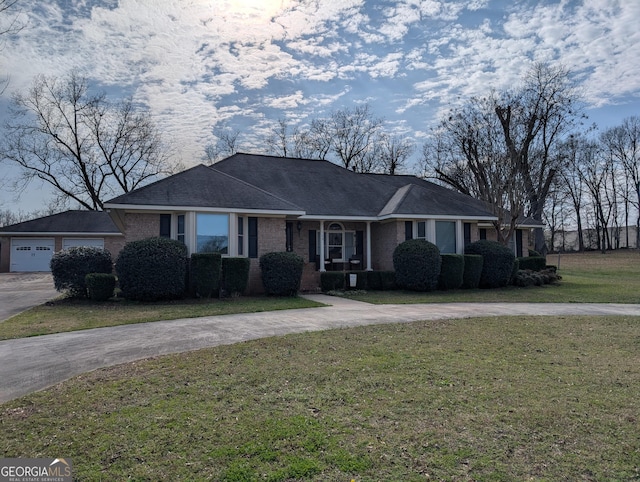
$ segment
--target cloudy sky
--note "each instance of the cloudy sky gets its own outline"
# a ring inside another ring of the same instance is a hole
[[[10,82],[0,101],[0,119],[5,115],[11,92],[27,88],[36,74],[61,76],[76,68],[112,97],[130,96],[147,105],[167,140],[173,144],[186,167],[201,162],[205,145],[213,140],[212,127],[241,129],[242,151],[258,150],[267,131],[280,118],[294,126],[367,101],[375,115],[384,118],[387,128],[415,140],[419,152],[423,137],[448,105],[493,88],[502,89],[516,84],[535,61],[559,63],[571,70],[581,86],[591,120],[604,128],[621,122],[623,118],[640,113],[640,0],[513,0],[46,0],[18,0],[19,20],[25,27],[16,36],[4,39],[0,53],[0,73],[10,75]],[[29,211],[41,207],[42,195],[23,194],[19,201],[4,188],[0,194],[0,209]],[[15,172],[2,165],[0,182],[9,180]]]

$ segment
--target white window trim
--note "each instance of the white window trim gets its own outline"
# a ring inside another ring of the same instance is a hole
[[[436,219],[428,219],[426,220],[418,220],[413,222],[413,227],[414,239],[424,239],[436,245]],[[455,223],[456,253],[457,254],[463,254],[464,242],[464,236],[463,221],[456,219],[437,219],[437,221],[451,222]],[[423,222],[425,223],[425,238],[418,238],[418,223]]]
[[[345,256],[347,246],[346,243],[346,235],[351,234],[354,242],[353,249],[353,255],[357,255],[356,230],[351,230],[345,229],[344,225],[341,222],[331,221],[327,227],[324,227],[324,223],[321,223],[321,230],[317,233],[318,239],[316,243],[316,254],[319,255],[322,249],[324,252],[322,257],[323,261],[328,259],[332,262],[341,263],[345,263],[349,261]],[[329,254],[329,234],[338,232],[342,234],[342,246],[341,244],[342,259],[334,258],[332,259],[328,258]],[[340,226],[342,230],[331,230],[329,226],[336,224]]]

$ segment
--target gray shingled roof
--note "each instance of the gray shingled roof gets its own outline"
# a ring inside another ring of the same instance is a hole
[[[6,226],[0,228],[0,234],[12,234],[47,233],[51,234],[62,233],[87,234],[121,234],[110,217],[107,212],[93,211],[74,211],[72,210],[12,225]]]
[[[247,183],[242,180],[201,164],[197,166],[107,201],[107,207],[114,205],[169,206],[200,207],[218,207],[232,209],[260,209],[280,211],[301,211],[300,207],[288,201]]]
[[[476,218],[493,218],[492,214],[477,200],[413,176],[396,176],[354,173],[328,161],[289,158],[238,153],[211,166],[200,165],[106,202],[107,208],[122,205],[157,206],[212,207],[232,209],[253,209],[303,212],[310,216],[377,218],[381,216],[450,216]]]

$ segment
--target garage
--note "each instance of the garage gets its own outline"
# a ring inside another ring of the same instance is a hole
[[[11,238],[10,267],[10,272],[27,272],[50,271],[50,261],[54,252],[54,238]]]
[[[73,247],[83,246],[88,247],[94,247],[104,249],[104,239],[92,238],[63,238],[62,249],[67,249]]]

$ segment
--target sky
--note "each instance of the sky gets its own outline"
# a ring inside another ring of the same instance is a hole
[[[279,119],[300,126],[336,111],[368,103],[373,114],[384,119],[387,130],[414,140],[418,157],[425,137],[448,108],[473,96],[516,86],[536,61],[566,66],[580,87],[590,120],[602,128],[620,124],[625,117],[640,114],[640,0],[513,0],[46,0],[18,0],[15,11],[23,28],[17,35],[5,37],[0,45],[0,73],[10,81],[0,99],[0,121],[6,119],[11,93],[27,89],[36,74],[62,77],[74,68],[90,79],[91,83],[115,99],[129,96],[149,109],[163,136],[185,168],[203,162],[205,144],[215,142],[212,128],[240,130],[240,151],[263,152],[264,138]],[[49,191],[36,183],[29,186],[19,198],[7,188],[17,171],[0,163],[0,208],[27,212],[43,208]]]

